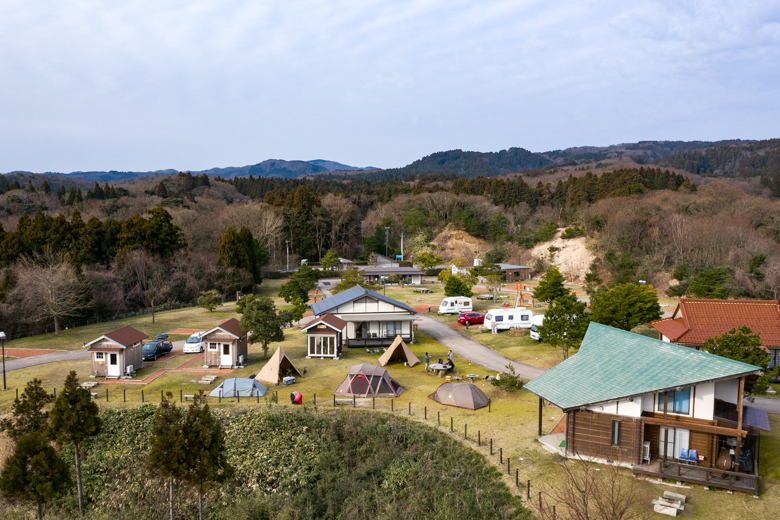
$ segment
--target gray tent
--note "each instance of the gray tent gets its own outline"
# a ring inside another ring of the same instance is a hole
[[[337,395],[364,397],[399,397],[404,388],[390,377],[386,370],[382,368],[363,363],[364,364],[352,366],[346,378],[332,394]]]
[[[476,409],[487,406],[489,401],[486,395],[477,387],[469,383],[444,383],[437,388],[429,397],[444,405],[453,406],[475,410]]]
[[[225,380],[216,388],[210,392],[209,396],[214,397],[221,397],[225,398],[238,396],[245,397],[264,396],[267,390],[263,385],[253,379],[241,378],[231,378]]]

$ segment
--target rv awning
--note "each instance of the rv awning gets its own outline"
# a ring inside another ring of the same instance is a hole
[[[391,313],[363,313],[361,314],[349,315],[343,314],[339,316],[342,320],[349,322],[387,321],[415,321],[417,316],[399,313],[397,316]]]

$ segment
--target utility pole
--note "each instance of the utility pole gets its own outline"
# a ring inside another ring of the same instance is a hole
[[[404,260],[404,235],[402,231],[401,236],[401,252],[402,260]]]
[[[3,380],[3,391],[7,390],[6,383],[5,357],[4,343],[6,338],[6,334],[4,332],[0,332],[0,342],[2,342],[2,358]]]
[[[386,251],[386,255],[384,256],[388,257],[389,253],[389,227],[385,227],[385,233]]]
[[[364,221],[362,220],[360,221],[361,225],[361,242],[363,249],[364,247]]]
[[[286,244],[287,260],[287,269],[289,272],[289,245],[290,241],[289,240],[285,240]]]

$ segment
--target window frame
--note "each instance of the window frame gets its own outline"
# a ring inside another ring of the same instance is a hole
[[[211,351],[219,351],[219,347],[220,343],[212,342],[208,342],[208,350]]]
[[[101,360],[101,361],[105,359],[105,353],[103,352],[95,352],[95,360]]]
[[[620,446],[620,421],[614,420],[612,421],[611,440],[611,446]]]

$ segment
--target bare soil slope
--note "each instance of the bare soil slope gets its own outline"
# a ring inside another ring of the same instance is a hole
[[[535,258],[542,257],[548,262],[557,266],[568,282],[573,283],[583,283],[590,265],[596,257],[586,246],[589,239],[585,237],[579,237],[565,240],[560,237],[563,229],[559,229],[554,239],[550,241],[537,244],[531,252]],[[550,246],[557,248],[555,252],[550,252]]]
[[[451,259],[463,257],[470,261],[474,259],[476,251],[483,253],[493,248],[488,241],[469,235],[466,231],[448,228],[446,228],[441,232],[431,242],[441,247],[441,255],[446,259]]]

